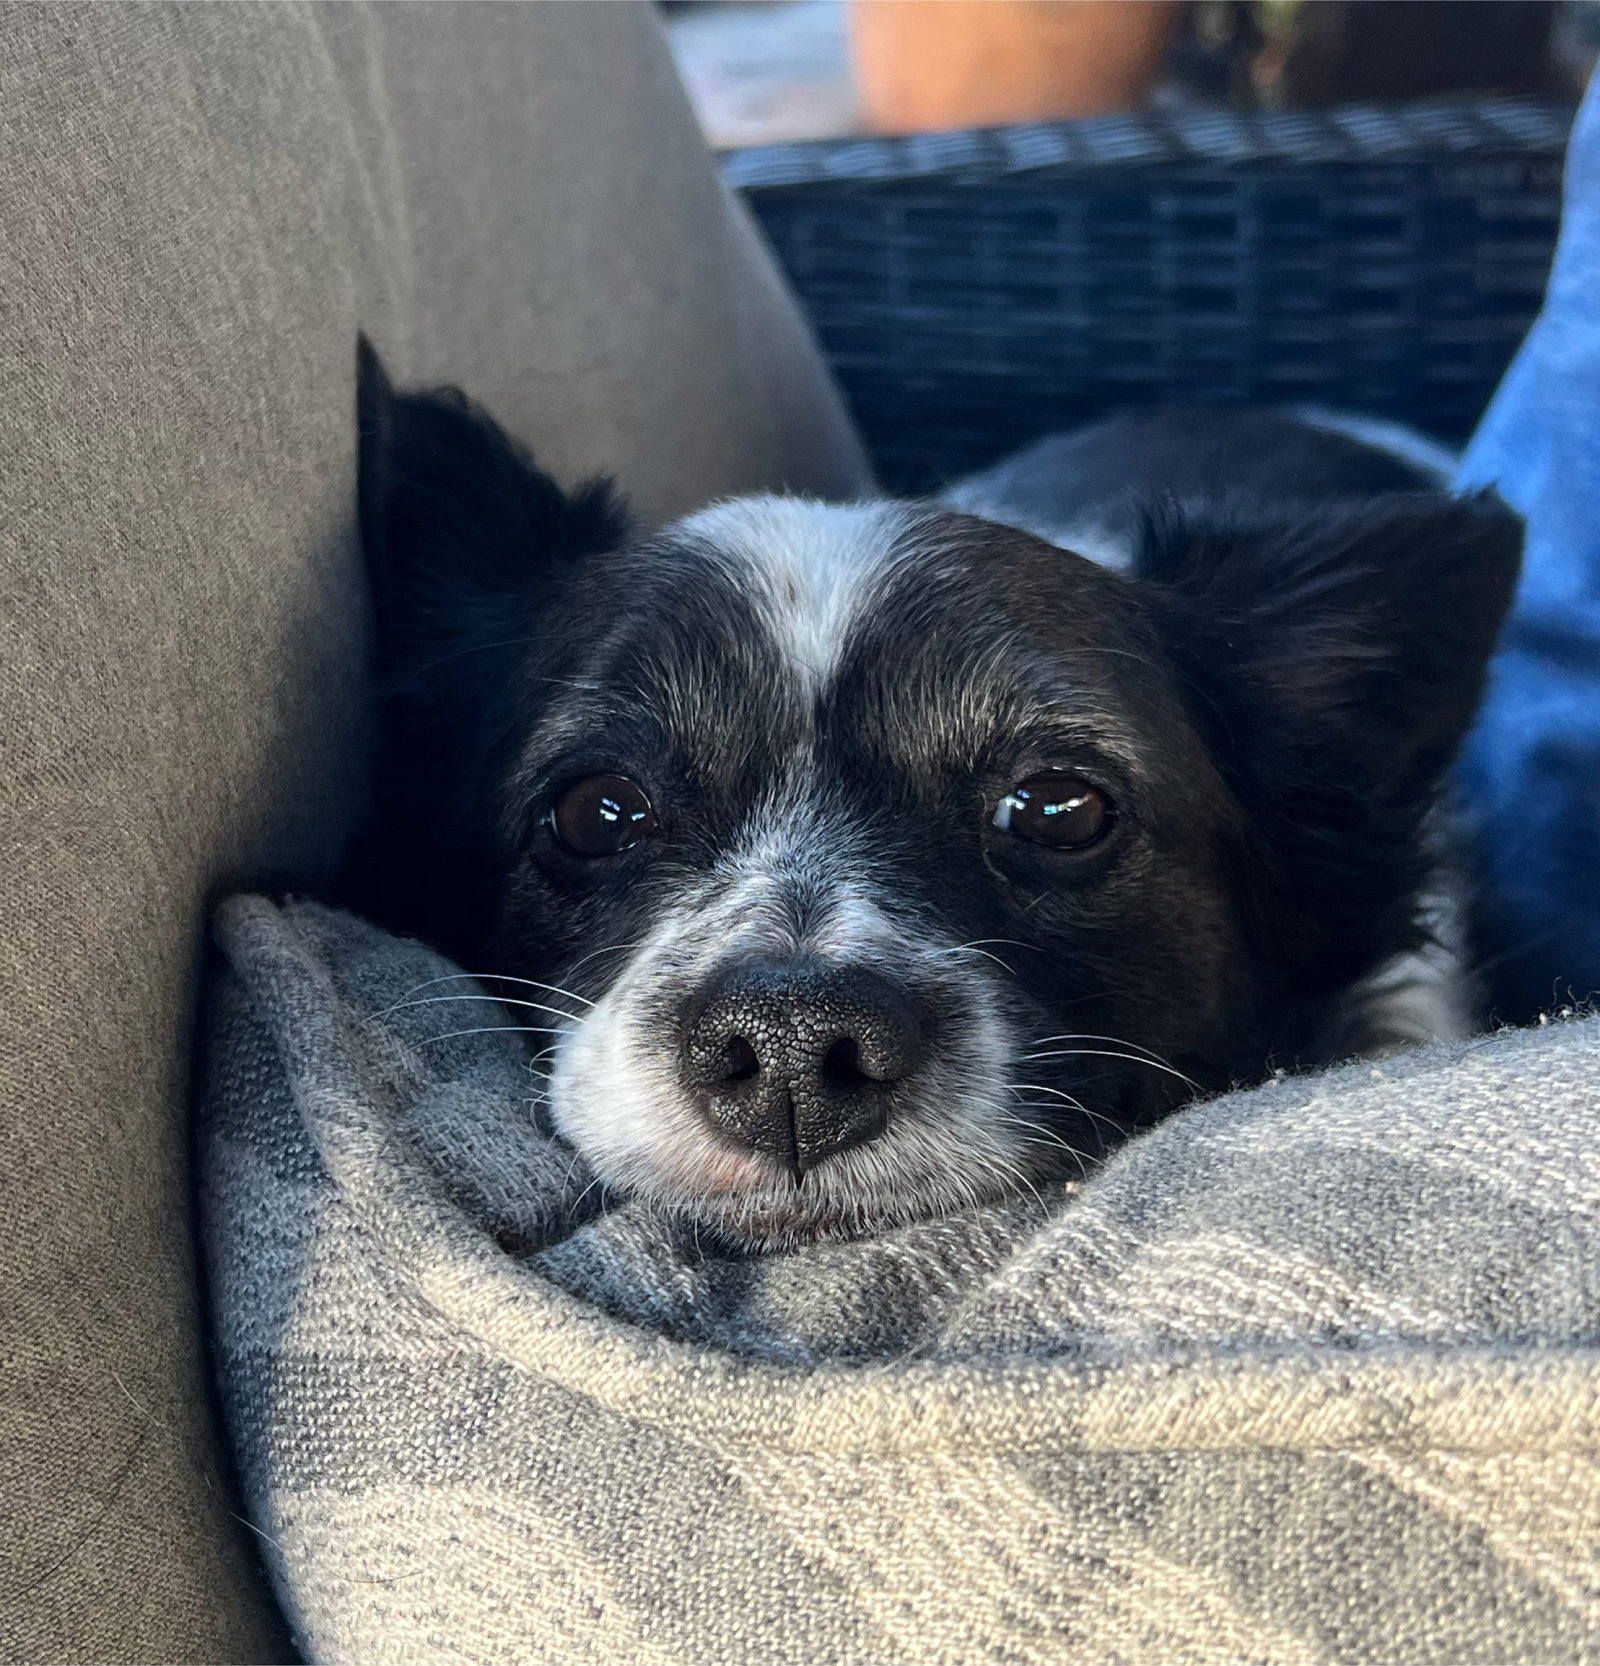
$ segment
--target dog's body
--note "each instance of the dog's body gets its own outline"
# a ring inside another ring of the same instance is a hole
[[[393,397],[372,360],[365,363],[363,513],[378,606],[380,671],[388,690],[377,799],[355,875],[367,907],[448,947],[548,1031],[549,1115],[605,1179],[748,1242],[776,1244],[939,1212],[1059,1173],[1190,1097],[1339,1052],[1364,1013],[1369,1044],[1402,1034],[1372,985],[1428,944],[1429,834],[1441,780],[1473,711],[1518,565],[1519,529],[1496,503],[1448,499],[1413,466],[1285,417],[1249,418],[1231,442],[1220,419],[1177,444],[1179,418],[1114,421],[960,487],[945,504],[734,499],[636,542],[602,489],[565,497],[484,418],[454,396]],[[1094,562],[1018,527],[1092,529]]]

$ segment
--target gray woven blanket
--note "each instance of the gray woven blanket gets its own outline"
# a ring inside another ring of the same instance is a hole
[[[222,1390],[251,1513],[300,1644],[314,1661],[793,1664],[1567,1660],[1600,1659],[1600,1022],[1588,1019],[1271,1085],[1194,1108],[1131,1144],[1086,1185],[849,1244],[767,1259],[715,1258],[671,1225],[627,1204],[605,1207],[573,1153],[540,1131],[518,1036],[432,1037],[465,1026],[437,1005],[385,1011],[451,968],[435,954],[326,909],[239,898],[219,918],[227,966],[212,999],[202,1184]]]

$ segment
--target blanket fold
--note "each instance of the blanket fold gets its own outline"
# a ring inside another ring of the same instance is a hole
[[[201,1192],[222,1392],[251,1512],[299,1641],[311,1660],[764,1663],[1591,1659],[1600,1648],[1600,1022],[1589,1017],[1272,1084],[1194,1107],[1133,1142],[1085,1183],[866,1240],[764,1258],[710,1254],[689,1229],[602,1191],[541,1119],[542,1094],[514,1020],[438,954],[317,904],[234,898],[218,916],[225,965],[211,993]]]

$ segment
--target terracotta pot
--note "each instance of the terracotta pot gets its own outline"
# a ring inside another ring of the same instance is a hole
[[[1184,11],[1183,0],[851,0],[850,19],[853,54],[864,119],[877,132],[904,133],[1108,113],[1138,107],[1146,100],[1166,46]]]

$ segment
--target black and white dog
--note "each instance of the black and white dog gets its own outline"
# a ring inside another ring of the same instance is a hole
[[[1473,715],[1519,565],[1520,525],[1496,500],[1447,496],[1434,458],[1372,448],[1325,417],[1191,411],[1115,418],[1027,453],[933,502],[735,498],[637,538],[605,485],[564,494],[483,414],[454,392],[396,396],[370,351],[363,360],[363,524],[375,594],[384,713],[374,811],[353,863],[357,901],[447,949],[544,1028],[549,1117],[607,1182],[747,1243],[774,1245],[861,1231],[991,1198],[1057,1174],[1198,1094],[1465,1023],[1433,914],[1436,810],[1443,778]]]

